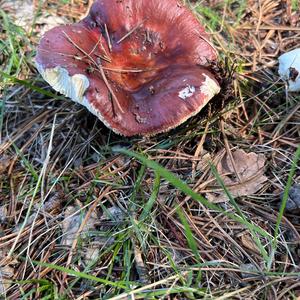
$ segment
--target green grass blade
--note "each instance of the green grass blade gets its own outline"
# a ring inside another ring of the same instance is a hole
[[[147,218],[147,217],[150,213],[153,206],[157,198],[159,191],[160,187],[160,183],[161,179],[159,173],[155,172],[155,178],[153,186],[153,191],[141,214],[139,220],[142,221]]]
[[[29,171],[34,179],[35,180],[37,181],[39,177],[39,176],[35,170],[33,166],[26,158],[23,154],[21,150],[13,143],[12,144],[17,154],[21,159],[21,160],[24,164],[24,165]]]
[[[136,181],[134,185],[134,187],[131,197],[130,197],[132,202],[135,203],[136,198],[137,194],[140,189],[143,178],[145,174],[145,168],[146,170],[145,166],[142,166],[140,170],[138,171],[138,175]]]
[[[244,220],[241,217],[234,214],[226,211],[217,205],[208,201],[208,200],[199,194],[195,192],[184,182],[171,172],[166,169],[157,163],[149,159],[142,155],[132,151],[119,147],[114,147],[111,149],[115,152],[118,152],[137,159],[148,167],[154,170],[160,174],[160,176],[164,178],[174,186],[180,190],[184,193],[188,195],[193,199],[199,202],[210,209],[214,210],[221,213],[235,221],[247,226],[248,228],[250,227],[255,232],[259,234],[263,237],[270,239],[270,234],[260,228],[255,226],[249,222]]]
[[[287,182],[284,192],[282,201],[277,219],[276,225],[274,233],[274,238],[272,242],[272,250],[268,263],[268,270],[270,270],[278,245],[278,241],[280,225],[283,217],[284,211],[286,207],[287,201],[289,196],[289,192],[292,186],[293,182],[293,178],[297,169],[299,160],[300,160],[300,146],[299,146],[295,154],[295,156],[292,163]]]
[[[237,203],[234,198],[231,194],[228,189],[225,185],[216,168],[214,165],[210,164],[211,169],[219,184],[225,193],[229,200],[229,201],[233,206],[239,215],[244,221],[248,223],[248,222],[245,216]],[[249,225],[248,230],[249,230],[254,241],[256,245],[259,249],[262,256],[267,263],[269,256],[267,252],[259,239],[256,234]],[[254,225],[252,225],[258,228],[260,227]]]
[[[49,263],[45,263],[37,261],[32,261],[33,264],[36,265],[52,269],[75,276],[80,278],[89,280],[106,285],[107,286],[115,287],[123,289],[127,289],[123,282],[114,282],[101,278],[91,275],[60,266],[53,264]]]
[[[23,80],[21,80],[4,72],[0,70],[0,74],[4,77],[11,80],[14,83],[16,83],[24,86],[30,89],[46,96],[60,100],[64,100],[65,98],[61,96],[59,96],[51,92],[45,90],[39,87],[32,85],[29,81]]]
[[[199,252],[197,245],[197,243],[195,239],[192,231],[187,220],[186,219],[180,207],[177,208],[177,213],[184,228],[187,240],[189,246],[196,258],[199,263],[200,263],[201,258]]]

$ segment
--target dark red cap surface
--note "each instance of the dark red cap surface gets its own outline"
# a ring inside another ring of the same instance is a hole
[[[77,24],[56,27],[45,34],[38,48],[36,62],[39,70],[45,79],[57,90],[84,105],[114,131],[127,136],[137,135],[152,135],[175,127],[200,111],[205,104],[219,91],[219,86],[213,75],[206,68],[210,61],[216,60],[216,52],[209,42],[208,36],[193,14],[177,0],[97,0],[93,5],[88,16]]]

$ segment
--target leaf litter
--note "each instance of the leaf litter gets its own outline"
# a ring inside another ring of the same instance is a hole
[[[152,286],[147,291],[155,293],[166,291],[166,297],[174,297],[168,293],[174,290],[194,286],[202,293],[176,293],[176,298],[216,298],[235,293],[231,298],[244,299],[279,298],[283,299],[300,295],[298,290],[299,278],[292,272],[299,272],[299,239],[287,240],[288,227],[292,227],[294,232],[299,232],[300,217],[295,213],[286,215],[286,222],[280,226],[280,243],[270,270],[273,275],[266,273],[265,263],[246,228],[199,204],[162,180],[160,192],[146,223],[140,224],[145,232],[139,231],[142,235],[134,247],[130,247],[127,233],[130,228],[123,218],[118,222],[119,209],[114,209],[106,216],[97,209],[98,223],[80,235],[76,254],[82,255],[81,260],[75,254],[69,266],[65,258],[71,246],[61,244],[63,236],[70,232],[72,242],[76,237],[76,233],[72,231],[65,218],[66,207],[71,207],[76,216],[73,224],[77,229],[86,215],[85,206],[88,194],[97,194],[104,185],[116,186],[111,197],[102,202],[107,211],[121,199],[127,201],[131,198],[140,165],[134,161],[118,164],[114,161],[121,158],[110,153],[107,146],[120,144],[147,155],[177,175],[199,193],[204,189],[207,196],[213,195],[213,201],[228,201],[211,172],[209,162],[213,161],[233,195],[245,197],[237,204],[250,221],[272,236],[278,211],[279,190],[285,186],[295,147],[300,144],[299,131],[299,110],[293,109],[299,101],[298,97],[285,93],[283,83],[279,81],[276,68],[277,58],[280,53],[295,48],[299,39],[299,11],[291,11],[290,1],[248,0],[244,9],[237,1],[224,6],[225,1],[211,1],[191,1],[196,9],[205,7],[203,16],[210,15],[214,21],[217,14],[221,14],[221,22],[212,35],[221,51],[228,48],[228,39],[234,34],[233,48],[234,56],[230,62],[238,63],[240,67],[236,75],[235,93],[240,102],[224,116],[227,126],[226,131],[232,151],[231,158],[224,154],[224,142],[217,123],[209,121],[207,136],[203,138],[202,122],[197,118],[172,133],[149,139],[124,139],[111,134],[89,115],[85,115],[81,109],[64,101],[55,101],[20,85],[14,92],[9,84],[6,91],[9,97],[3,119],[2,138],[12,138],[38,173],[42,167],[39,161],[41,148],[49,135],[53,115],[57,115],[57,128],[49,167],[41,191],[42,195],[52,189],[52,184],[60,186],[66,194],[64,205],[50,204],[32,230],[26,229],[19,240],[14,255],[19,255],[27,245],[27,241],[33,237],[33,242],[28,249],[30,259],[85,271],[84,265],[94,263],[90,272],[100,278],[115,281],[127,279],[135,286],[137,280],[136,269],[131,267],[134,263],[132,252],[138,250],[142,256],[141,267],[143,263],[149,272]],[[4,208],[0,240],[1,249],[8,248],[15,240],[15,229],[23,221],[31,191],[36,183],[21,156],[17,158],[10,177],[1,176],[1,204]],[[82,299],[109,298],[121,293],[105,285],[83,280],[72,275],[62,280],[62,273],[48,268],[37,268],[21,261],[4,264],[12,269],[5,271],[7,277],[21,279],[23,274],[29,280],[45,278],[71,298]],[[179,204],[187,216],[203,261],[196,261],[187,245],[185,232],[175,216]],[[139,214],[152,192],[153,173],[147,170],[136,198],[135,214]],[[9,299],[21,299],[25,293],[33,292],[37,286],[32,283],[5,287]],[[43,1],[43,15],[57,15],[57,0]],[[70,20],[74,17],[68,10],[72,3],[85,2],[80,0],[69,1],[59,13]],[[202,282],[193,282],[197,275],[195,271],[185,278],[185,271],[193,266],[201,273]],[[265,153],[265,158],[258,157],[255,169],[246,154]],[[11,206],[11,202],[15,203],[13,217],[6,220],[6,208]],[[36,79],[36,73],[24,68],[23,77]],[[12,155],[13,147],[0,145],[3,154]],[[68,165],[71,157],[76,157],[82,166]],[[36,212],[44,196],[37,196],[34,202]],[[40,33],[39,23],[34,29],[33,44]],[[125,296],[142,298],[146,295],[143,291],[136,294],[132,293]],[[242,178],[252,186],[238,188]],[[198,267],[201,262],[212,262],[214,266]],[[16,131],[25,133],[16,141],[13,137]],[[45,123],[35,117],[42,111]],[[233,153],[242,149],[246,152],[237,157]],[[26,131],[22,128],[32,123],[35,127]],[[36,137],[27,145],[28,137],[37,133]],[[263,245],[269,251],[270,245],[262,238]],[[181,274],[176,280],[168,281],[175,274]],[[198,164],[198,168],[191,175],[191,167]],[[248,161],[245,168],[240,164],[242,160]],[[299,183],[299,169],[294,180]],[[202,152],[205,156],[204,163],[199,156]],[[196,151],[199,144],[204,151]],[[38,298],[42,295],[35,293],[32,297]],[[287,275],[276,275],[283,270]],[[230,204],[225,203],[226,208],[231,209]],[[252,197],[240,196],[245,193]],[[210,28],[211,18],[207,18]],[[261,179],[254,181],[253,176]],[[276,129],[280,123],[280,132]],[[65,220],[65,229],[61,228]],[[15,17],[12,10],[10,17]],[[91,236],[96,231],[98,236]],[[14,269],[15,274],[9,274]],[[112,251],[106,252],[111,247]]]
[[[219,175],[230,194],[234,197],[250,196],[253,195],[262,188],[264,184],[268,179],[264,174],[266,166],[266,157],[262,154],[257,154],[253,152],[248,153],[240,149],[232,151],[233,162],[230,155],[226,154],[220,160],[216,167]],[[218,203],[221,202],[225,202],[229,200],[224,190],[219,187],[219,191],[214,191],[211,193],[207,193],[207,197],[210,201]],[[214,184],[217,184],[216,180]]]
[[[71,247],[75,239],[79,238],[83,238],[87,237],[90,231],[95,230],[96,224],[98,223],[98,219],[97,215],[95,211],[91,214],[78,237],[78,233],[81,225],[84,218],[85,214],[80,212],[77,207],[73,206],[67,206],[64,213],[64,218],[62,222],[62,238],[60,244],[62,245]]]
[[[33,25],[34,25],[39,36],[41,36],[47,31],[55,27],[55,26],[67,24],[69,22],[67,18],[63,16],[61,16],[45,13],[41,14],[38,10],[38,8],[32,0],[3,0],[0,7],[5,11],[9,11],[14,20],[15,24],[23,28],[27,33],[31,30]]]
[[[8,290],[11,286],[13,284],[13,280],[16,273],[16,266],[19,262],[15,259],[11,259],[7,260],[6,258],[9,251],[9,247],[2,247],[0,250],[0,296],[6,295],[8,292]],[[1,231],[1,226],[0,229]]]
[[[76,239],[81,241],[81,245],[83,250],[82,256],[84,264],[87,265],[96,261],[102,248],[107,247],[115,242],[115,240],[113,236],[107,234],[112,226],[120,225],[125,220],[125,214],[121,209],[115,206],[105,209],[102,215],[98,216],[97,212],[93,211],[84,225],[81,231],[80,230],[82,223],[86,216],[86,212],[82,212],[78,207],[70,205],[65,209],[62,222],[62,237],[60,243],[63,246],[71,247]],[[107,221],[109,225],[105,225]]]
[[[10,157],[6,155],[5,155],[1,157],[0,158],[0,176],[6,172],[9,166],[12,161],[11,157]]]

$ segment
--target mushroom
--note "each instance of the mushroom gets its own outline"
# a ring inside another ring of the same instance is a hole
[[[298,48],[291,51],[285,53],[280,56],[278,60],[279,60],[279,68],[278,72],[282,80],[283,80],[287,83],[287,87],[288,91],[293,92],[295,92],[300,91],[300,48]]]
[[[216,51],[209,41],[209,37],[192,12],[177,0],[97,0],[92,6],[88,15],[77,24],[59,26],[47,32],[41,40],[37,50],[36,63],[38,70],[46,81],[57,91],[83,105],[113,131],[125,136],[142,135],[148,136],[167,131],[179,125],[198,113],[220,90],[219,84],[210,70],[210,64],[217,59]]]

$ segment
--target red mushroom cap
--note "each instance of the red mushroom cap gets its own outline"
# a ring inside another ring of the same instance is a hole
[[[151,135],[168,130],[177,126],[200,111],[212,97],[220,91],[219,84],[207,68],[210,62],[216,60],[216,52],[203,28],[193,14],[177,0],[97,0],[93,5],[87,17],[78,23],[71,25],[59,26],[47,32],[41,40],[37,51],[36,62],[39,73],[58,91],[84,105],[114,131],[126,136],[139,135]]]

